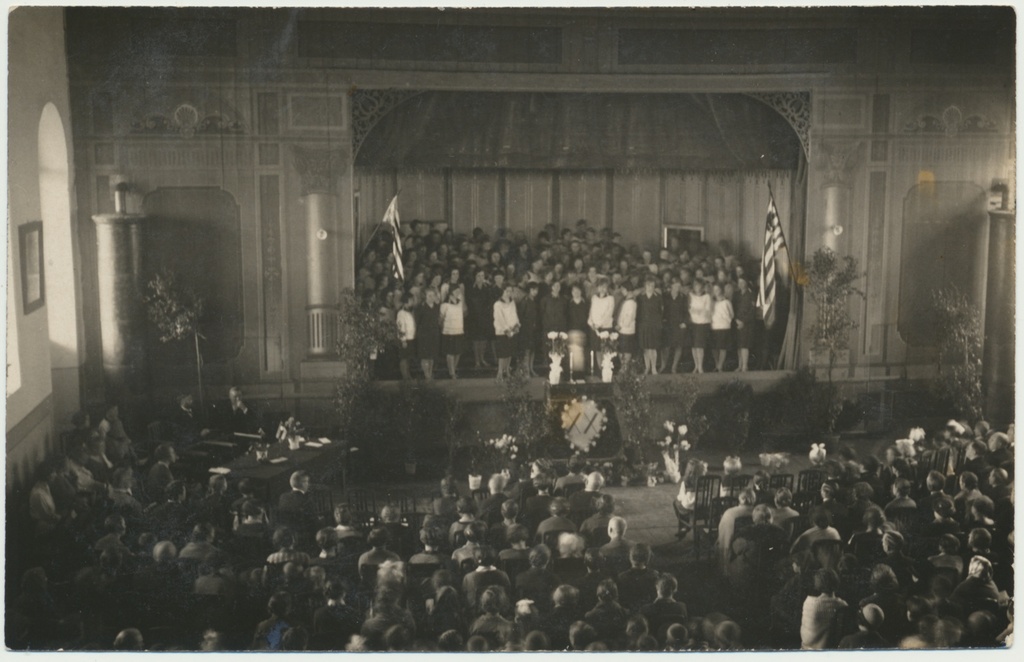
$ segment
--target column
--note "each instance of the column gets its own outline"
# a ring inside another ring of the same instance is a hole
[[[144,348],[145,314],[143,300],[141,258],[141,225],[144,215],[116,213],[94,215],[92,219],[96,227],[99,306],[103,370],[109,397],[119,398],[144,390],[146,365]]]
[[[989,236],[984,334],[982,385],[986,417],[1000,427],[1013,421],[1014,413],[1015,374],[1014,358],[1015,338],[1015,275],[1014,268],[1015,246],[1015,212],[1011,210],[989,210]]]
[[[844,230],[843,225],[850,213],[848,199],[849,184],[848,180],[859,154],[861,142],[839,144],[826,142],[821,143],[821,153],[820,162],[825,180],[823,188],[825,206],[820,233],[820,245],[838,253],[839,237]]]
[[[302,201],[304,213],[307,253],[307,359],[334,358],[337,327],[338,278],[336,261],[337,227],[336,219],[337,183],[343,175],[344,162],[340,150],[294,147],[294,162],[301,179]]]

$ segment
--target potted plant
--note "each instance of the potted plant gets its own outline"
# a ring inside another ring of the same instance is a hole
[[[932,292],[932,305],[937,313],[938,344],[936,388],[940,397],[948,401],[956,415],[972,422],[982,417],[982,404],[981,381],[983,340],[979,313],[964,293],[954,286]]]
[[[200,330],[200,318],[203,314],[204,300],[191,286],[180,284],[175,276],[167,271],[156,275],[147,283],[147,293],[144,298],[149,318],[158,328],[161,342],[167,342],[191,339],[194,345],[200,408],[205,410],[204,403],[202,368],[202,356],[199,341],[205,339]]]
[[[856,259],[851,256],[840,256],[826,246],[815,251],[806,272],[805,288],[811,300],[816,305],[816,315],[810,329],[811,349],[825,357],[827,382],[827,388],[820,390],[823,432],[830,440],[837,443],[835,436],[836,422],[842,410],[842,402],[833,380],[833,371],[841,353],[848,350],[850,333],[857,325],[849,311],[849,300],[852,295],[865,296],[856,285],[861,276]]]

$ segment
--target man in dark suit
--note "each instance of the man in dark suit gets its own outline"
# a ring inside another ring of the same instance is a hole
[[[299,470],[293,473],[290,478],[291,491],[280,495],[278,503],[278,513],[279,523],[292,529],[295,533],[301,547],[308,547],[312,545],[318,522],[314,505],[307,493],[310,486],[310,478],[307,472]]]
[[[256,412],[247,405],[243,398],[242,389],[234,386],[229,389],[229,397],[230,409],[226,426],[228,433],[261,434],[261,427]]]
[[[164,497],[166,488],[174,479],[170,466],[178,459],[173,445],[165,443],[158,446],[154,452],[154,463],[149,470],[145,483],[146,494],[150,500],[159,503]]]
[[[176,442],[181,446],[185,446],[196,443],[210,434],[210,430],[206,426],[199,412],[194,411],[194,398],[190,393],[178,394],[177,401],[178,405],[169,418],[175,437]]]

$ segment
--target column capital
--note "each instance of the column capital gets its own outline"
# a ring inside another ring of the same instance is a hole
[[[818,146],[819,160],[825,180],[822,187],[839,186],[846,186],[848,178],[858,161],[860,156],[862,141],[830,142],[821,142]]]
[[[343,150],[338,149],[293,146],[293,153],[294,165],[301,179],[301,188],[303,196],[315,193],[321,193],[332,194],[336,192],[338,182],[344,174],[345,163]]]

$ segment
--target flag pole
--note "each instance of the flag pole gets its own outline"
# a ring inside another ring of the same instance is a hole
[[[373,240],[383,225],[383,222],[378,222],[374,230],[371,234],[367,242],[358,257],[357,262],[361,262],[366,252],[372,244]],[[393,197],[393,200],[397,198],[401,191],[400,188]]]

